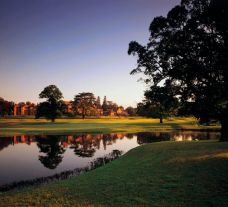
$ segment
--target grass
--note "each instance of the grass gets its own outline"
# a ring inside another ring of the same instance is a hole
[[[163,142],[150,144],[141,146],[130,151],[125,155],[101,168],[89,172],[77,177],[73,177],[64,181],[60,181],[38,187],[28,188],[18,191],[14,191],[0,194],[0,207],[8,207],[37,206],[41,207],[56,206],[54,207],[71,206],[79,207],[86,206],[147,206],[178,207],[183,206],[187,207],[200,206],[220,207],[228,206],[228,143],[223,143],[215,141],[201,141],[197,142]]]
[[[123,132],[140,132],[157,131],[180,130],[219,130],[220,126],[217,125],[213,126],[199,126],[196,119],[192,118],[178,118],[168,119],[164,120],[164,124],[159,124],[159,120],[155,119],[143,118],[136,117],[134,118],[112,118],[90,119],[57,119],[55,123],[51,123],[51,122],[44,119],[25,118],[15,119],[0,119],[0,135],[30,134],[38,134],[42,133],[49,134],[64,134],[76,132],[95,132],[100,133]]]

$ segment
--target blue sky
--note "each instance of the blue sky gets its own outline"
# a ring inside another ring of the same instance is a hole
[[[166,15],[169,10],[180,2],[180,0],[0,0],[0,97],[17,102],[22,101],[28,101],[37,102],[42,101],[37,97],[44,87],[51,84],[57,85],[63,93],[65,100],[71,100],[77,93],[84,92],[92,92],[97,96],[102,98],[105,94],[108,100],[112,100],[123,106],[133,105],[142,100],[145,87],[143,83],[137,82],[140,76],[133,76],[129,75],[130,71],[136,66],[136,58],[127,55],[128,45],[131,40],[135,40],[143,44],[146,43],[149,36],[149,25],[155,16]]]

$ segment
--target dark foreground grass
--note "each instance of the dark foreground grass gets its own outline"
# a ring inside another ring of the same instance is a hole
[[[199,142],[164,142],[145,145],[132,150],[120,158],[105,166],[92,171],[78,177],[73,177],[67,180],[53,183],[34,188],[28,188],[18,191],[7,192],[0,195],[0,206],[5,206],[9,207],[18,206],[57,206],[141,206],[160,206],[164,207],[181,206],[185,207],[204,206],[210,206],[223,207],[228,206],[228,143],[224,143],[213,141],[201,141]]]

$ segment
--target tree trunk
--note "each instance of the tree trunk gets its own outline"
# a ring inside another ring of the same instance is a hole
[[[52,118],[51,121],[53,124],[55,122],[55,118]]]
[[[223,117],[223,119],[221,121],[221,136],[220,141],[228,141],[228,117],[226,116],[227,117]]]
[[[82,113],[82,119],[85,119],[85,108],[83,106]]]
[[[160,124],[164,123],[163,122],[163,118],[164,117],[160,116]]]
[[[223,112],[222,111],[220,119],[221,127],[221,136],[220,141],[228,141],[228,105],[227,105]]]

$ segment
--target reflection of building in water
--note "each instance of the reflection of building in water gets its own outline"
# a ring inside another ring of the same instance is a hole
[[[171,140],[176,141],[191,141],[196,140],[194,141],[201,140],[205,140],[216,139],[220,139],[220,133],[218,132],[202,132],[193,131],[189,132],[177,132],[179,133],[173,132],[171,136]]]
[[[173,137],[174,141],[192,141],[193,140],[192,135],[184,134],[180,134],[178,135],[174,135]]]
[[[13,144],[25,143],[29,145],[33,142],[35,142],[35,137],[33,136],[26,135],[23,135],[19,136],[15,136],[11,137],[13,138]]]
[[[169,133],[161,132],[141,132],[137,133],[137,141],[139,145],[140,145],[148,143],[164,141],[166,141],[170,140],[170,135]]]
[[[80,134],[76,135],[60,136],[56,136],[59,137],[59,144],[64,148],[75,146],[80,146],[84,148],[84,149],[91,148],[96,149],[100,149],[100,144],[103,143],[103,147],[105,150],[107,145],[111,145],[116,142],[117,139],[123,139],[124,136],[125,138],[125,134],[116,134],[112,133],[114,134]],[[19,135],[15,136],[7,137],[2,137],[0,140],[0,150],[1,150],[10,145],[14,145],[22,143],[30,145],[30,144],[34,142],[34,143],[37,142],[37,139],[53,139],[51,135],[39,135],[41,136],[33,135]]]
[[[103,150],[106,150],[107,146],[117,142],[117,140],[121,140],[125,137],[128,139],[132,139],[134,136],[134,134],[121,133],[101,134],[86,134],[80,133],[82,134],[63,136],[59,136],[59,144],[64,148],[71,147],[71,148],[76,146],[80,148],[87,149],[100,149],[103,144]],[[137,140],[138,144],[142,144],[154,142],[173,140],[174,141],[186,141],[197,140],[220,139],[220,133],[218,132],[142,132],[137,134]],[[37,138],[46,139],[52,139],[51,136],[47,135],[36,136],[32,135],[19,135],[21,136],[1,137],[0,142],[0,150],[4,149],[10,145],[16,145],[14,144],[24,143],[29,145],[34,142],[37,142]]]

